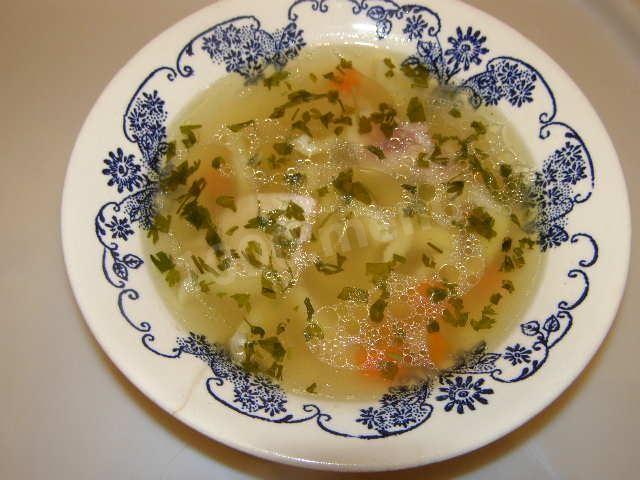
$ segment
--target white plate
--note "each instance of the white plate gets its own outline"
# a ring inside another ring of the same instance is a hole
[[[109,356],[134,384],[168,412],[207,435],[249,453],[279,461],[328,469],[371,470],[402,468],[441,460],[479,447],[511,431],[549,404],[583,369],[607,333],[622,293],[628,265],[630,236],[628,204],[624,182],[613,147],[595,112],[570,78],[549,57],[509,27],[469,6],[453,1],[433,1],[405,7],[383,0],[280,0],[268,2],[224,1],[194,14],[154,39],[115,76],[95,105],[78,138],[67,173],[61,218],[65,258],[74,293],[93,333]],[[277,386],[251,378],[232,365],[216,347],[179,330],[154,287],[142,250],[142,237],[153,187],[141,175],[153,176],[165,139],[163,129],[196,94],[228,71],[251,76],[270,63],[284,63],[306,45],[347,41],[384,46],[418,57],[446,82],[462,83],[476,92],[475,100],[493,102],[511,118],[540,168],[540,196],[549,206],[541,224],[548,259],[541,285],[521,324],[495,352],[479,352],[475,361],[438,383],[392,392],[378,401],[361,404],[298,397],[283,393]],[[258,41],[253,52],[238,47],[249,38]]]

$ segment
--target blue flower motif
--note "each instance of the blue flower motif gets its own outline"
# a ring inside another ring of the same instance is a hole
[[[260,397],[260,408],[272,417],[278,414],[286,412],[285,403],[286,405],[286,398],[280,388],[276,385],[272,385],[270,390]]]
[[[552,224],[547,228],[543,230],[539,233],[539,243],[543,252],[550,248],[556,247],[567,241],[569,237],[565,229],[561,226],[557,224]]]
[[[508,101],[513,105],[519,108],[526,103],[530,103],[533,102],[533,92],[535,89],[535,76],[531,78],[527,77],[522,78],[511,86],[508,91]]]
[[[158,96],[157,89],[150,93],[143,92],[143,96],[139,105],[151,115],[162,116],[165,112],[164,108],[165,104],[164,100]]]
[[[410,40],[421,38],[424,30],[427,26],[427,22],[425,22],[422,15],[418,14],[419,15],[413,15],[407,18],[406,25],[402,32],[407,35]]]
[[[306,43],[303,37],[303,29],[297,29],[296,23],[290,23],[276,38],[276,47],[275,63],[280,66],[284,66],[288,60],[295,58],[306,44]]]
[[[127,218],[119,218],[113,215],[110,223],[105,223],[105,226],[111,231],[111,235],[114,240],[119,238],[126,242],[129,236],[133,234],[134,232],[131,227]]]
[[[378,422],[378,411],[372,407],[368,407],[368,408],[360,410],[360,416],[356,420],[356,422],[361,423],[369,429],[373,429],[377,426]]]
[[[457,376],[454,381],[448,378],[443,378],[446,386],[438,388],[443,394],[436,397],[436,401],[446,401],[445,411],[449,412],[455,407],[458,414],[464,414],[465,407],[471,410],[475,410],[475,402],[485,405],[489,402],[483,395],[494,394],[492,388],[483,388],[484,380],[482,378],[475,381],[472,376],[463,377]]]
[[[234,396],[233,402],[239,404],[242,410],[251,413],[258,411],[261,407],[259,402],[260,398],[250,389],[245,385],[236,385],[233,390]]]
[[[506,360],[510,361],[513,366],[523,363],[530,363],[530,355],[532,354],[532,350],[520,345],[519,343],[514,344],[516,345],[506,347],[506,351],[503,356]]]
[[[495,69],[495,77],[497,81],[506,86],[509,86],[514,84],[521,79],[523,73],[517,63],[505,61],[500,63],[499,68]]]
[[[140,188],[144,185],[146,178],[141,172],[141,166],[135,160],[134,155],[125,155],[122,149],[118,148],[115,152],[109,152],[109,158],[102,160],[108,167],[102,170],[102,173],[111,177],[106,184],[110,186],[116,185],[119,193],[122,193],[126,189],[131,192],[136,188]]]
[[[449,37],[448,40],[452,47],[445,51],[445,55],[449,57],[447,63],[454,65],[454,70],[457,70],[461,64],[466,72],[472,64],[480,65],[482,56],[490,51],[482,45],[486,42],[486,36],[481,36],[481,32],[478,30],[474,32],[472,27],[468,27],[465,33],[458,26],[456,32],[456,37]]]
[[[394,427],[401,427],[405,428],[410,425],[416,423],[418,420],[416,409],[410,405],[404,404],[400,404],[391,409],[387,409],[388,418],[388,422]]]
[[[124,207],[124,209],[128,216],[131,222],[138,222],[143,229],[148,230],[152,226],[155,213],[154,196],[157,190],[158,189],[154,186],[139,191],[130,197]]]

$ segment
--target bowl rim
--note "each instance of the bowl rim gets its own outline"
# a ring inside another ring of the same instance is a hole
[[[80,140],[87,135],[90,124],[100,112],[100,108],[107,99],[116,79],[127,75],[127,70],[134,61],[139,61],[158,40],[170,33],[177,33],[193,21],[208,15],[213,19],[227,10],[237,9],[239,5],[250,5],[250,1],[232,2],[222,0],[192,14],[161,33],[149,42],[122,67],[101,93],[81,129],[68,166],[63,189],[61,230],[63,245],[63,254],[72,290],[88,326],[101,347],[118,368],[133,384],[155,403],[169,413],[201,433],[232,447],[263,458],[299,466],[332,470],[355,471],[391,470],[412,467],[425,464],[424,459],[416,458],[412,461],[394,462],[392,456],[383,464],[368,465],[357,462],[352,463],[310,460],[296,456],[284,455],[247,443],[240,442],[232,436],[219,435],[203,427],[190,416],[175,411],[171,404],[149,389],[139,380],[135,365],[130,364],[116,353],[94,319],[93,312],[95,306],[80,287],[79,270],[74,251],[74,221],[72,171],[78,162],[83,147]],[[623,294],[629,267],[628,262],[630,254],[631,229],[628,196],[623,175],[614,148],[598,115],[584,95],[566,72],[534,44],[508,25],[476,8],[455,0],[446,8],[463,9],[481,18],[483,23],[488,21],[520,39],[549,65],[558,70],[558,74],[574,89],[589,111],[593,128],[602,132],[605,143],[602,147],[610,156],[609,167],[613,169],[613,176],[617,178],[618,186],[622,186],[621,197],[617,199],[621,222],[620,228],[625,234],[617,254],[624,259],[623,270],[619,272],[615,282],[610,282],[608,323],[590,350],[582,354],[569,375],[564,375],[560,385],[556,385],[527,415],[500,428],[485,436],[483,441],[468,448],[429,458],[429,463],[440,461],[474,450],[490,443],[519,427],[545,408],[563,392],[585,368],[605,338],[613,322]],[[443,1],[427,2],[423,0],[412,3],[436,4],[434,8],[444,8]],[[278,4],[287,5],[292,1],[278,0]]]

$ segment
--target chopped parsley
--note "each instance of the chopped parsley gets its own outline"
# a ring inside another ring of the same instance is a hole
[[[436,266],[436,264],[433,259],[429,256],[425,254],[423,254],[422,257],[422,263],[428,268],[435,268]]]
[[[451,181],[447,183],[447,193],[453,196],[453,198],[456,198],[462,194],[464,189],[465,183],[465,182],[460,180],[458,181]]]
[[[495,219],[482,207],[474,207],[467,216],[467,230],[475,233],[489,240],[497,235],[493,228],[495,223]]]
[[[342,289],[338,295],[337,298],[341,300],[353,302],[358,303],[368,303],[369,295],[367,291],[357,287],[349,287],[347,286]]]
[[[244,293],[237,293],[230,296],[237,304],[238,308],[243,309],[248,313],[250,312],[252,307],[250,301],[250,294]]]
[[[316,270],[327,275],[333,275],[343,271],[342,267],[347,258],[339,253],[336,256],[336,264],[331,264],[323,261],[319,259],[314,263]]]
[[[158,213],[154,217],[153,222],[147,233],[147,238],[151,237],[154,244],[159,240],[159,233],[168,233],[170,228],[171,222],[171,215],[164,216]]]
[[[256,122],[252,119],[247,121],[235,124],[229,125],[226,127],[230,130],[235,133],[239,132],[245,128],[254,124]]]
[[[387,302],[384,298],[379,298],[372,304],[369,310],[369,317],[371,321],[377,323],[381,322],[384,318],[384,312],[387,306]]]
[[[371,204],[372,202],[371,194],[365,185],[358,181],[353,182],[353,169],[351,168],[339,173],[337,177],[332,182],[332,184],[337,191],[349,200],[354,199],[366,204]]]
[[[372,145],[367,145],[365,148],[370,152],[376,156],[379,160],[383,160],[386,158],[384,153],[382,149],[379,147]]]
[[[317,392],[317,384],[318,383],[314,382],[312,384],[308,386],[305,390],[306,392],[312,394],[316,394]]]
[[[223,157],[219,156],[217,156],[212,160],[211,164],[212,168],[216,169],[220,169],[225,162]]]
[[[165,274],[165,279],[169,286],[174,286],[180,281],[181,277],[180,273],[177,269],[172,256],[162,251],[158,251],[155,255],[150,255],[152,262],[160,272]]]
[[[270,90],[272,87],[276,87],[280,85],[280,83],[287,79],[290,75],[288,71],[282,70],[278,70],[271,75],[263,78],[263,85]]]
[[[436,245],[431,242],[427,242],[427,245],[431,248],[437,252],[441,254],[443,253],[443,250]]]
[[[216,204],[224,208],[230,209],[234,212],[238,211],[237,210],[234,197],[232,196],[219,196],[216,200]]]
[[[492,305],[488,305],[483,308],[481,314],[481,318],[478,320],[471,320],[470,323],[474,330],[478,331],[484,329],[490,329],[496,321],[495,318],[496,313]]]
[[[304,302],[307,314],[307,321],[311,321],[315,312],[315,310],[313,306],[309,297],[305,297]]]
[[[407,117],[411,123],[424,122],[426,119],[426,117],[423,104],[418,97],[412,97],[409,102],[407,109]]]
[[[189,149],[197,143],[197,138],[193,130],[201,129],[202,125],[180,125],[180,131],[184,136],[182,140],[183,145],[188,149]]]
[[[296,220],[301,221],[305,221],[304,210],[300,205],[290,200],[285,211],[285,215],[287,218]]]

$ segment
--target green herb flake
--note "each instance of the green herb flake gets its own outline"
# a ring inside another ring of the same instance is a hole
[[[515,269],[515,265],[511,256],[507,255],[505,255],[505,256],[502,263],[500,267],[500,271],[508,273],[513,271]]]
[[[254,124],[256,122],[253,120],[249,120],[247,121],[230,125],[227,126],[228,129],[235,133],[239,132],[245,128]]]
[[[516,214],[511,214],[510,217],[511,221],[516,225],[519,227],[521,227],[520,221],[519,220]]]
[[[316,191],[317,195],[321,198],[325,196],[329,193],[329,189],[328,186],[324,185],[326,186],[321,187]]]
[[[287,323],[283,322],[279,322],[276,329],[276,334],[279,335],[283,333],[286,330],[287,324],[289,321],[289,319],[287,319]]]
[[[370,152],[376,156],[379,160],[383,160],[386,158],[384,153],[382,149],[376,146],[372,145],[367,145],[365,148]]]
[[[211,164],[212,168],[216,169],[220,169],[225,162],[224,158],[220,156],[216,156],[212,161]]]
[[[180,125],[180,131],[184,136],[182,142],[185,147],[189,149],[197,143],[197,138],[193,130],[201,129],[202,125]]]
[[[318,383],[314,382],[305,389],[306,392],[312,394],[316,394],[317,392],[317,384]]]
[[[427,242],[427,245],[431,248],[437,252],[441,254],[443,253],[443,250],[436,245],[431,242]]]
[[[340,172],[336,178],[332,182],[332,184],[336,190],[348,199],[354,198],[359,201],[368,205],[372,203],[372,198],[367,188],[360,182],[353,182],[353,169],[350,169]]]
[[[416,165],[420,168],[429,168],[430,166],[429,155],[425,152],[421,152],[418,156],[416,161]]]
[[[295,147],[291,144],[286,142],[278,142],[273,145],[274,152],[275,151],[280,155],[286,156],[292,153]]]
[[[436,333],[440,331],[439,321],[432,319],[427,322],[427,332],[430,333]]]
[[[439,303],[446,299],[449,294],[448,290],[444,288],[433,286],[427,288],[427,293],[431,302]]]
[[[153,263],[160,272],[163,273],[175,268],[175,264],[173,260],[172,256],[168,255],[163,251],[159,251],[154,255],[149,255]]]
[[[238,308],[243,309],[248,313],[250,312],[252,307],[250,301],[250,294],[244,293],[237,293],[230,296],[237,304]]]
[[[485,125],[481,122],[477,121],[472,121],[471,123],[471,127],[475,130],[478,135],[482,135],[486,134],[487,130]]]
[[[223,242],[217,231],[218,230],[211,225],[207,230],[207,232],[205,236],[205,240],[209,246],[213,248],[216,257],[221,258],[224,254]]]
[[[407,109],[407,117],[411,123],[424,122],[426,118],[424,107],[422,103],[418,97],[412,97],[409,102]]]
[[[447,183],[447,190],[446,190],[448,194],[453,195],[453,199],[458,197],[462,194],[464,189],[465,183],[465,182],[460,180],[458,181],[452,181]]]
[[[361,134],[366,134],[371,132],[372,130],[372,124],[368,117],[362,116],[361,115],[358,119],[358,133]]]
[[[319,259],[314,263],[316,270],[327,275],[333,275],[342,272],[343,270],[342,266],[346,260],[346,257],[338,253],[336,257],[336,264],[330,264]]]
[[[369,298],[368,292],[367,291],[357,287],[344,287],[340,292],[337,297],[339,299],[345,301],[349,301],[357,303],[367,303]]]
[[[218,196],[215,203],[223,208],[226,208],[232,210],[233,212],[237,212],[237,210],[234,197],[232,196]]]
[[[512,173],[512,168],[510,165],[502,163],[499,167],[500,175],[504,178],[508,178]]]
[[[493,227],[495,223],[495,219],[482,207],[474,207],[467,217],[467,229],[489,240],[497,235]]]
[[[382,298],[380,298],[373,303],[370,307],[369,312],[369,317],[372,322],[377,323],[383,321],[384,317],[384,312],[387,306],[387,301]]]
[[[502,294],[498,293],[493,293],[490,298],[490,302],[494,305],[498,305],[498,304],[502,298]]]
[[[264,271],[261,277],[261,293],[268,298],[272,299],[276,299],[276,292],[273,283],[266,275]]]
[[[263,339],[257,341],[258,345],[264,350],[271,355],[274,360],[278,362],[283,360],[286,353],[286,350],[280,341],[277,336],[274,336]]]
[[[505,253],[510,251],[512,246],[512,239],[509,237],[505,237],[502,242],[501,247],[502,252],[506,252]]]
[[[312,339],[317,339],[321,340],[324,339],[324,333],[320,325],[315,322],[308,322],[304,328],[303,333],[304,337],[307,342],[314,340]]]
[[[436,264],[434,260],[429,256],[425,254],[423,254],[422,257],[422,263],[428,268],[435,268],[436,266]]]
[[[263,83],[265,87],[266,87],[270,90],[272,87],[276,87],[280,85],[280,83],[287,79],[290,75],[288,71],[282,70],[278,70],[271,75],[263,79]]]
[[[460,110],[454,107],[455,108],[450,109],[448,113],[449,113],[449,115],[455,118],[460,118],[462,114],[461,114]]]
[[[186,160],[176,167],[171,169],[168,173],[164,173],[159,183],[163,190],[171,192],[176,190],[181,185],[186,185],[188,179],[193,173],[199,169],[200,165],[199,161],[194,162],[194,164],[190,166]]]
[[[307,318],[308,323],[312,320],[315,310],[313,306],[309,297],[305,297],[304,301],[305,309],[306,307]]]
[[[418,63],[410,64],[406,63],[402,65],[400,69],[403,73],[407,77],[412,80],[412,86],[420,88],[429,88],[429,73],[428,69],[425,65]]]
[[[239,226],[237,225],[234,226],[228,229],[225,233],[228,236],[232,236],[239,228]]]
[[[159,233],[168,233],[170,228],[171,222],[171,215],[166,216],[166,217],[158,213],[154,217],[153,222],[147,233],[147,238],[151,237],[154,244],[159,240]]]
[[[484,329],[490,329],[496,321],[495,318],[496,313],[494,309],[491,305],[488,305],[483,308],[480,320],[471,320],[470,323],[474,330],[478,331]]]
[[[384,378],[388,380],[393,380],[396,376],[398,372],[398,366],[396,362],[390,360],[386,360],[381,362],[379,366],[380,375]]]
[[[522,248],[526,248],[530,250],[535,246],[536,242],[531,239],[532,238],[526,237],[522,237],[518,242],[520,247]]]
[[[252,240],[247,243],[247,247],[242,251],[243,255],[248,262],[254,267],[259,269],[263,267],[263,264],[259,258],[262,254],[262,247],[256,240]]]
[[[300,221],[305,221],[304,210],[301,206],[296,203],[290,200],[285,211],[285,215],[288,219],[292,219]]]
[[[209,273],[217,274],[213,268],[207,264],[205,260],[202,258],[198,256],[194,255],[191,256],[192,261],[198,270],[200,274]]]
[[[503,280],[502,283],[502,288],[504,289],[511,294],[512,293],[516,290],[515,289],[513,282],[510,280]]]
[[[414,195],[417,193],[418,189],[417,185],[403,184],[400,186],[405,190]]]
[[[317,82],[318,78],[314,73],[311,73],[310,72],[309,77],[314,83]]]

